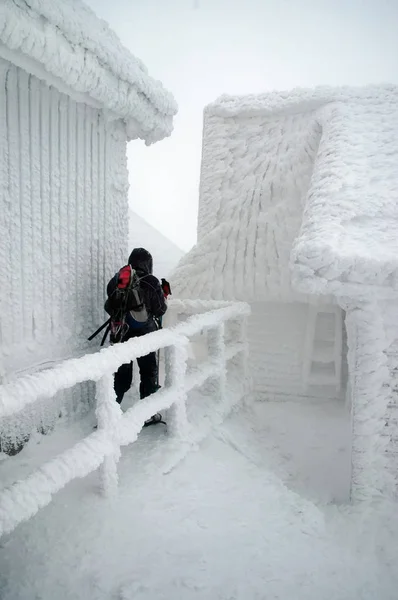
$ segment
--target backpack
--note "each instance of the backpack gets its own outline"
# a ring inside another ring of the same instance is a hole
[[[141,328],[148,320],[148,313],[143,298],[142,291],[140,287],[140,278],[137,273],[130,265],[126,265],[118,271],[108,284],[107,289],[108,298],[107,303],[107,309],[110,316],[110,339],[111,343],[115,343],[123,341],[130,328]]]

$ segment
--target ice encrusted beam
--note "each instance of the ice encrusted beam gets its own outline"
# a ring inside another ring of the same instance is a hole
[[[363,502],[373,504],[393,497],[396,482],[388,470],[388,462],[386,454],[387,437],[383,435],[389,397],[389,388],[386,384],[390,377],[387,357],[385,351],[389,344],[385,333],[382,312],[377,303],[364,303],[360,306],[346,306],[346,322],[348,349],[348,363],[351,380],[352,400],[352,483],[351,498],[354,503]]]
[[[189,435],[189,428],[186,409],[186,399],[187,395],[185,387],[185,381],[187,365],[187,343],[165,347],[166,384],[166,388],[173,388],[175,391],[175,401],[169,411],[168,419],[170,430],[173,436],[178,437],[183,440],[187,440]]]

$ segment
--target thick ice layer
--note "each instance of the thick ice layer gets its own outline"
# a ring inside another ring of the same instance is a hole
[[[388,290],[398,291],[397,203],[398,195],[398,87],[392,86],[362,88],[319,88],[255,96],[235,97],[224,96],[206,108],[204,130],[198,231],[198,244],[182,260],[174,278],[175,291],[183,297],[204,296],[210,298],[255,300],[292,298],[291,263],[294,271],[294,292],[356,295],[371,292],[371,286],[377,286],[380,293],[389,294]]]
[[[128,223],[125,215],[128,180],[126,161],[126,131],[121,121],[109,123],[102,111],[78,102],[21,69],[0,58],[0,84],[5,93],[0,94],[0,147],[5,150],[0,157],[0,182],[4,193],[0,202],[0,251],[1,309],[0,376],[33,369],[87,351],[86,339],[105,319],[104,304],[107,281],[126,259],[127,249]]]
[[[3,0],[0,9],[0,40],[8,54],[4,57],[10,59],[9,51],[13,52],[21,67],[21,60],[32,61],[43,69],[43,79],[46,72],[53,77],[50,83],[57,85],[57,78],[76,92],[87,95],[96,103],[126,122],[129,139],[142,138],[149,145],[171,134],[173,117],[177,111],[177,105],[171,94],[165,90],[161,83],[151,78],[142,62],[129,53],[104,21],[98,19],[92,11],[79,0],[37,0],[14,2],[10,0]],[[0,47],[0,56],[4,51]]]

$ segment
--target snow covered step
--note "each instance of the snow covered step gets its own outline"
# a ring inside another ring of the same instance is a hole
[[[336,386],[336,379],[335,375],[327,375],[320,373],[311,373],[308,380],[307,385],[310,386],[314,385],[315,386]]]
[[[309,386],[333,386],[338,393],[341,387],[341,369],[343,346],[343,324],[342,311],[337,305],[309,305],[308,311],[306,337],[305,341],[302,379],[304,392],[309,393]]]
[[[335,312],[325,312],[325,309],[316,313],[316,319],[315,326],[314,339],[320,341],[325,341],[334,343],[335,339]]]
[[[313,347],[313,354],[315,362],[324,363],[334,362],[335,350],[334,341],[323,341],[315,340]]]

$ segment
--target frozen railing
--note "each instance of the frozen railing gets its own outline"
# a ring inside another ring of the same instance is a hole
[[[117,465],[120,455],[120,447],[135,442],[145,420],[157,412],[168,410],[168,431],[183,441],[189,439],[189,423],[187,418],[186,403],[187,392],[211,378],[217,382],[215,397],[217,402],[225,402],[226,376],[226,362],[234,357],[238,357],[243,382],[247,380],[247,343],[245,325],[250,309],[246,303],[187,301],[172,300],[169,305],[170,319],[178,320],[180,314],[189,315],[185,321],[152,333],[80,358],[68,360],[51,369],[21,378],[14,382],[0,386],[0,418],[14,414],[40,399],[49,399],[59,392],[89,380],[96,381],[96,413],[98,428],[84,439],[43,465],[25,479],[17,482],[0,492],[0,535],[11,531],[21,522],[30,518],[41,508],[50,503],[53,495],[73,479],[82,478],[99,468],[102,488],[105,495],[114,493],[118,485]],[[156,393],[138,402],[124,413],[116,402],[113,384],[113,374],[122,364],[163,348],[165,353],[165,386]],[[203,331],[207,331],[208,359],[191,373],[187,372],[187,362],[189,338]],[[225,322],[234,330],[233,341],[225,346]]]

